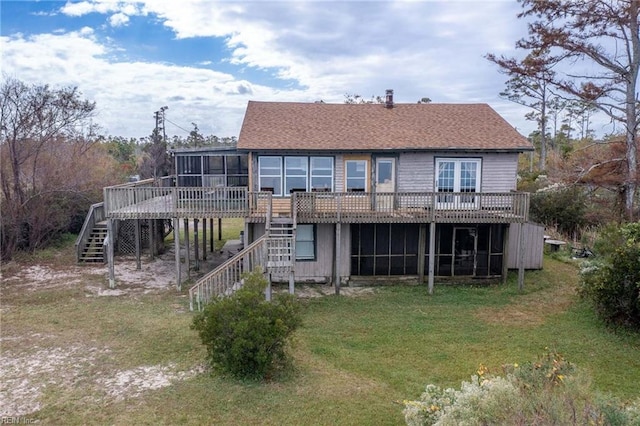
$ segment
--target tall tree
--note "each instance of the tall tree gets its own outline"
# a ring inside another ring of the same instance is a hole
[[[518,47],[532,51],[549,50],[553,63],[565,65],[570,71],[564,75],[556,75],[550,82],[554,87],[591,105],[609,116],[611,120],[623,125],[625,136],[625,175],[622,191],[624,195],[627,220],[634,220],[634,203],[638,182],[637,136],[640,107],[637,90],[640,61],[640,22],[639,18],[640,2],[635,0],[519,0],[524,10],[517,17],[533,20],[528,25],[529,36],[516,43]],[[580,65],[584,62],[589,64],[582,72]]]
[[[16,248],[34,249],[42,246],[53,236],[69,225],[69,219],[83,206],[88,207],[91,190],[105,186],[104,178],[109,175],[109,156],[104,147],[94,143],[96,139],[91,122],[96,104],[83,99],[75,87],[53,89],[46,85],[28,85],[16,79],[6,77],[0,86],[0,139],[1,233],[2,258],[10,258]]]
[[[532,108],[533,112],[526,115],[527,119],[537,121],[540,134],[540,150],[538,169],[543,172],[546,168],[547,156],[547,115],[548,101],[551,96],[549,82],[554,76],[552,65],[545,49],[539,49],[533,51],[522,60],[502,56],[497,58],[494,54],[487,54],[486,58],[500,67],[500,71],[510,77],[506,84],[505,90],[501,92],[500,96],[511,101]]]

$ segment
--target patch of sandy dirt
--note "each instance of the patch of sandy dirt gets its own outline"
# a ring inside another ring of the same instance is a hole
[[[87,371],[99,363],[99,358],[109,353],[109,349],[78,345],[69,347],[57,347],[37,350],[27,353],[17,353],[4,350],[0,362],[0,417],[12,417],[25,416],[43,408],[43,395],[49,389],[60,389],[65,390],[82,389],[86,395],[104,395],[100,399],[101,403],[117,402],[130,398],[139,397],[144,391],[158,389],[169,386],[175,382],[188,379],[204,371],[204,367],[198,366],[186,371],[180,371],[175,364],[144,366],[107,373],[100,372],[88,378]],[[8,341],[21,339],[8,337],[2,339]]]
[[[121,370],[114,374],[107,377],[100,377],[94,382],[99,386],[104,389],[108,399],[118,402],[125,399],[138,397],[145,391],[158,389],[170,386],[173,382],[185,380],[205,371],[204,366],[194,368],[187,371],[178,371],[174,363],[170,363],[166,365],[142,366],[127,370]]]
[[[81,344],[65,347],[55,347],[56,336],[34,333],[27,335],[5,336],[0,334],[0,344],[2,348],[0,355],[0,417],[25,416],[43,408],[44,398],[49,390],[69,392],[78,390],[91,399],[103,403],[116,402],[141,396],[144,392],[169,386],[173,383],[191,378],[204,371],[204,366],[196,366],[187,370],[181,370],[173,363],[161,365],[145,365],[126,370],[100,371],[101,360],[109,356],[109,348]],[[125,297],[129,295],[175,291],[175,254],[171,249],[155,259],[142,258],[140,270],[136,269],[136,257],[116,257],[115,264],[116,288],[108,289],[108,269],[106,265],[69,265],[61,269],[44,264],[21,267],[12,267],[10,276],[2,277],[2,290],[20,291],[30,294],[45,290],[52,291],[83,287],[88,297]],[[321,284],[296,285],[295,294],[301,298],[317,298],[335,294],[333,286]],[[202,265],[202,271],[207,271],[226,260],[230,254],[224,253],[208,254],[208,261]],[[375,290],[369,287],[342,287],[341,294],[345,296],[359,296],[372,294]],[[17,308],[5,303],[0,307],[3,312]],[[184,312],[184,306],[175,304],[176,312]],[[286,285],[276,291],[287,291]],[[192,279],[199,274],[192,271]]]
[[[42,408],[41,398],[47,387],[73,387],[83,375],[84,368],[92,364],[99,352],[106,351],[90,347],[72,346],[63,348],[62,347],[41,349],[25,354],[15,353],[3,350],[0,360],[0,375],[2,379],[0,386],[0,417],[24,416]]]

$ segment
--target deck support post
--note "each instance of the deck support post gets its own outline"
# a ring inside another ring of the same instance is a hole
[[[115,279],[114,256],[114,245],[115,241],[114,228],[114,219],[107,219],[107,236],[108,240],[107,249],[108,269],[109,275],[109,288],[115,288]]]
[[[212,254],[215,250],[214,239],[214,221],[212,217],[210,220],[210,236],[209,240],[210,246],[210,251]]]
[[[222,218],[218,218],[218,240],[221,241],[222,239]]]
[[[148,219],[149,235],[149,245],[150,259],[153,260],[155,255],[155,250],[156,246],[155,240],[156,224],[156,220],[154,219]]]
[[[502,278],[503,284],[507,284],[508,272],[508,267],[509,255],[508,251],[509,243],[509,235],[510,227],[509,223],[505,228],[505,232],[503,234],[503,250],[502,263],[503,261],[502,268]]]
[[[430,223],[429,246],[429,264],[428,273],[428,290],[429,294],[433,294],[434,286],[435,264],[435,252],[436,228],[436,224],[434,220]]]
[[[334,278],[335,294],[340,296],[341,279],[340,275],[341,269],[341,228],[342,226],[340,222],[337,222],[335,226],[335,274]]]
[[[176,287],[179,292],[182,286],[181,285],[181,267],[180,244],[180,240],[179,225],[180,223],[178,218],[173,218],[173,228],[175,248],[176,275]]]
[[[139,270],[141,269],[141,226],[140,219],[135,219],[134,235],[135,241],[136,263],[136,269]]]
[[[185,218],[184,221],[185,244],[185,263],[187,271],[187,278],[190,279],[190,242],[189,227],[189,223],[188,218]]]
[[[418,252],[418,260],[417,264],[418,272],[418,284],[424,284],[424,276],[425,256],[426,234],[426,228],[425,224],[420,224],[419,227]]]
[[[521,222],[519,225],[519,238],[518,261],[518,287],[519,291],[522,291],[524,287],[524,269],[525,247],[525,243],[524,234],[525,224]]]
[[[200,267],[199,258],[199,234],[198,230],[199,226],[199,219],[193,219],[194,227],[194,250],[195,266],[195,270],[198,271]]]
[[[202,239],[202,252],[203,261],[206,261],[206,256],[207,248],[206,250],[207,236],[207,221],[205,217],[202,221],[202,228],[203,226],[202,234],[203,232]]]

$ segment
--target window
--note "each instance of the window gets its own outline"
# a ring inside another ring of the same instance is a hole
[[[445,192],[452,193],[460,192],[465,193],[475,193],[480,191],[480,171],[481,159],[436,159],[436,190],[441,193]],[[454,208],[463,207],[469,207],[476,204],[476,198],[472,195],[457,196],[451,195],[438,195],[438,201],[441,205],[446,202],[446,207]]]
[[[345,160],[346,172],[346,188],[347,192],[353,191],[357,191],[362,192],[366,190],[367,164],[367,160]]]
[[[311,224],[298,224],[296,232],[296,260],[316,260],[315,231],[315,225]]]
[[[289,194],[292,190],[296,190],[307,191],[308,157],[285,157],[285,194]]]
[[[259,176],[260,190],[272,190],[273,194],[277,196],[282,196],[282,190],[281,182],[282,174],[282,168],[281,157],[268,157],[264,156],[259,158]]]
[[[262,156],[258,158],[260,190],[273,190],[274,196],[290,196],[292,190],[311,191],[333,191],[334,161],[333,157],[288,156],[284,157],[274,156]]]
[[[333,157],[311,157],[310,161],[311,175],[311,181],[310,186],[311,190],[333,191]]]

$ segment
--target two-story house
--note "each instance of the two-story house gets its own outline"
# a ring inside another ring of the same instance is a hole
[[[189,265],[189,249],[185,261],[181,257],[181,239],[191,231],[188,222],[205,225],[208,218],[243,217],[245,250],[196,283],[190,295],[199,304],[216,294],[232,291],[242,273],[260,266],[272,280],[288,280],[292,292],[295,282],[332,282],[338,293],[341,285],[360,280],[410,279],[428,283],[429,292],[433,291],[434,280],[505,277],[509,266],[517,265],[522,286],[525,253],[533,247],[541,252],[541,244],[526,244],[523,230],[528,218],[529,194],[516,192],[518,156],[533,146],[487,104],[395,104],[390,90],[384,104],[341,104],[278,102],[249,102],[235,151],[198,149],[175,152],[177,177],[162,184],[147,181],[105,189],[104,216],[112,243],[118,234],[113,229],[122,220],[145,221],[171,221],[174,235],[177,285],[181,286],[181,267]],[[106,251],[110,267],[110,283],[114,285],[113,242]]]
[[[414,277],[422,281],[424,276],[432,277],[497,277],[506,274],[507,239],[511,225],[527,221],[528,195],[516,192],[518,154],[532,150],[531,144],[486,104],[394,104],[392,94],[388,92],[386,104],[352,104],[249,102],[239,138],[238,149],[249,154],[249,190],[272,192],[273,217],[281,223],[295,225],[295,280],[341,282],[368,277]],[[265,233],[266,223],[253,223],[249,217],[245,232],[249,243]]]

